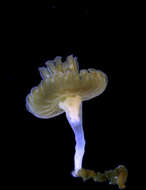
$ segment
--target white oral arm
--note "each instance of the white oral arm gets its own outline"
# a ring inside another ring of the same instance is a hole
[[[64,102],[60,102],[59,106],[60,106],[61,110],[62,109],[66,112],[66,116],[70,124],[75,136],[76,145],[75,148],[74,165],[74,169],[73,173],[72,173],[74,177],[76,177],[78,172],[82,167],[82,162],[85,150],[85,144],[84,133],[82,123],[82,105],[81,100],[79,96],[77,96],[75,97],[67,98]]]

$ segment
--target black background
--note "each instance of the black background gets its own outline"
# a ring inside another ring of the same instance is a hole
[[[8,3],[4,16],[5,20],[5,44],[4,48],[9,52],[5,57],[5,61],[7,66],[7,79],[9,108],[5,118],[8,123],[5,127],[5,139],[3,144],[7,146],[5,157],[7,167],[6,172],[12,179],[5,184],[20,188],[27,187],[39,187],[47,189],[53,185],[54,189],[58,184],[61,188],[82,187],[88,186],[97,189],[117,189],[117,186],[111,186],[107,184],[96,184],[91,180],[84,182],[78,178],[74,178],[70,175],[73,168],[74,147],[75,143],[73,133],[66,119],[65,114],[59,116],[48,120],[39,119],[28,113],[25,107],[25,99],[31,88],[39,84],[41,79],[38,71],[38,67],[43,66],[45,61],[53,59],[57,56],[62,56],[64,60],[69,55],[77,56],[80,64],[80,69],[84,69],[93,68],[102,70],[107,74],[109,82],[106,91],[101,95],[89,101],[83,103],[83,120],[86,143],[86,152],[84,158],[83,167],[100,171],[112,169],[122,164],[129,168],[129,159],[131,140],[131,117],[130,113],[132,108],[131,91],[131,78],[135,84],[137,82],[132,78],[134,70],[132,68],[135,62],[133,24],[135,18],[132,5],[117,3],[119,4],[103,2],[103,4],[81,3],[81,4],[69,1],[68,3],[63,3],[59,1],[47,1],[27,2]]]

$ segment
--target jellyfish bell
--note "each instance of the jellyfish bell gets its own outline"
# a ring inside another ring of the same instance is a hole
[[[73,176],[77,176],[77,172],[82,168],[82,162],[85,150],[85,141],[82,123],[82,102],[90,99],[100,95],[105,89],[107,85],[107,78],[106,74],[99,70],[92,69],[84,70],[79,71],[79,67],[78,63],[77,58],[71,55],[67,57],[66,62],[62,62],[61,57],[56,57],[54,60],[46,62],[46,67],[39,68],[42,79],[41,83],[36,87],[33,88],[26,98],[26,106],[27,110],[37,117],[46,119],[54,117],[65,112],[69,123],[70,124],[75,135],[76,145],[75,150],[74,165],[74,169]]]
[[[40,73],[42,77],[41,83],[36,87],[32,88],[31,93],[27,96],[26,101],[27,106],[28,110],[33,114],[37,114],[37,117],[44,118],[44,117],[48,118],[53,117],[60,114],[64,112],[59,106],[59,102],[60,102],[69,97],[80,96],[82,101],[88,100],[101,94],[105,90],[107,83],[107,76],[101,71],[93,69],[79,71],[78,65],[77,58],[73,58],[73,56],[68,56],[66,61],[63,64],[61,61],[61,57],[58,57],[54,60],[46,62],[47,68],[43,67],[39,68]],[[59,58],[59,63],[57,62]]]

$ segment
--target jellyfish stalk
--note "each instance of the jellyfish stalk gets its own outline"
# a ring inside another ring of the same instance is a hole
[[[66,116],[69,123],[70,124],[75,136],[76,145],[75,148],[74,165],[74,170],[72,173],[73,176],[76,177],[78,172],[82,167],[82,163],[85,150],[85,141],[83,128],[82,123],[82,107],[81,98],[78,96],[74,96],[76,97],[70,97],[68,98],[64,101],[59,103],[60,108],[61,108],[66,112]]]

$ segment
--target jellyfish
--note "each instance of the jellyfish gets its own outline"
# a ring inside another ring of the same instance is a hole
[[[82,170],[82,166],[83,158],[85,151],[85,144],[86,144],[84,135],[82,117],[82,102],[93,98],[103,93],[106,88],[108,81],[106,74],[100,70],[92,69],[84,70],[79,70],[79,66],[77,58],[70,54],[63,63],[62,61],[62,57],[57,57],[53,60],[45,62],[46,67],[40,67],[39,69],[42,79],[40,83],[37,87],[32,88],[30,93],[26,96],[26,107],[29,112],[38,118],[49,119],[61,114],[65,112],[66,113],[66,117],[74,133],[76,143],[75,147],[74,164],[74,169],[72,173],[73,177],[79,177],[79,176],[84,178],[84,175],[82,175],[86,170]],[[87,170],[86,175],[89,172]]]

